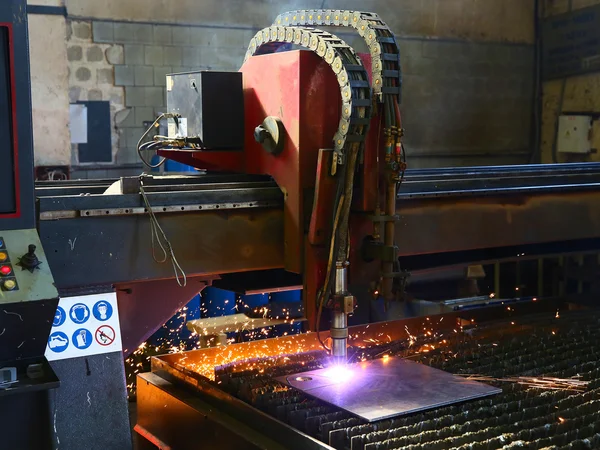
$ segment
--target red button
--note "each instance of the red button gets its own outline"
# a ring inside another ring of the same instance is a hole
[[[5,265],[0,267],[0,274],[5,275],[9,275],[12,271],[11,267]]]

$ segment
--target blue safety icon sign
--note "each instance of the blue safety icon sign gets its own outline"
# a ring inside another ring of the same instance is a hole
[[[48,342],[48,346],[52,352],[60,353],[67,349],[69,345],[69,341],[67,335],[64,333],[59,331],[52,333],[49,337]]]
[[[106,321],[110,319],[113,313],[113,309],[111,304],[107,301],[102,300],[97,302],[92,309],[95,318],[100,321]]]
[[[72,338],[73,344],[75,347],[81,350],[87,349],[92,343],[92,335],[90,331],[86,329],[82,328],[76,330],[73,334]]]
[[[53,323],[53,327],[57,327],[62,325],[65,322],[66,318],[66,314],[64,310],[64,309],[59,306],[56,311],[55,314]]]
[[[86,322],[90,316],[90,312],[89,307],[82,303],[78,303],[73,305],[70,310],[69,315],[72,321],[77,324],[81,324]]]

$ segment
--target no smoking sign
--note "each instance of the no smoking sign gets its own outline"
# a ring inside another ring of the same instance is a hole
[[[95,334],[95,338],[98,343],[103,346],[109,346],[114,342],[116,334],[114,329],[108,325],[102,325],[96,330]]]

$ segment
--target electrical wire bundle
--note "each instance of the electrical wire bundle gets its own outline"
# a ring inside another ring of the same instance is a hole
[[[150,218],[152,255],[154,260],[158,263],[165,263],[169,258],[173,266],[173,270],[177,282],[180,287],[185,287],[187,284],[187,277],[185,272],[181,267],[176,257],[170,241],[158,221],[155,215],[146,193],[144,183],[144,175],[139,178],[140,183],[139,186],[141,196]],[[177,127],[180,115],[175,113],[163,113],[157,117],[153,123],[140,138],[137,145],[137,152],[142,162],[149,168],[157,168],[165,163],[166,159],[164,156],[157,164],[148,163],[142,155],[142,151],[155,150],[167,147],[182,147],[186,145],[186,139],[171,139],[167,137],[158,135],[154,137],[152,141],[144,142],[144,141],[150,133],[159,123],[163,119],[173,118]],[[163,256],[159,258],[156,254],[156,243],[162,251]]]
[[[334,283],[334,277],[336,263],[346,263],[349,256],[349,218],[354,185],[354,181],[359,155],[362,149],[362,144],[352,144],[349,148],[346,166],[344,171],[338,171],[338,177],[334,204],[335,208],[333,216],[333,222],[326,274],[323,288],[319,291],[317,301],[318,308],[315,327],[319,341],[326,351],[331,352],[330,348],[325,344],[320,335],[320,325],[323,309],[328,303]],[[389,149],[386,145],[386,159],[395,162],[400,176],[396,178],[398,185],[403,181],[406,164],[406,158],[401,139],[403,134],[399,102],[399,95],[391,94],[385,94],[380,110],[383,114],[385,125],[384,133],[388,137]],[[391,80],[392,88],[398,85],[396,80]],[[388,51],[392,51],[391,47]]]
[[[188,147],[198,149],[202,149],[202,140],[198,137],[191,138],[187,137],[170,138],[166,136],[159,135],[155,135],[152,141],[144,142],[147,137],[154,128],[158,126],[159,122],[164,119],[173,119],[177,128],[179,128],[179,124],[180,114],[174,113],[161,113],[141,137],[138,142],[137,147],[138,156],[145,166],[151,169],[157,168],[163,165],[167,158],[163,157],[158,163],[154,164],[148,162],[144,157],[142,151],[155,151],[166,148],[181,148]]]

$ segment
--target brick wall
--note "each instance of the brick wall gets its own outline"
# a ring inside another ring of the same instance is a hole
[[[160,112],[165,112],[165,78],[167,73],[203,69],[212,70],[238,70],[246,50],[246,45],[254,34],[252,29],[227,29],[216,27],[199,27],[102,21],[70,20],[67,53],[70,72],[69,85],[70,101],[93,100],[109,100],[111,104],[111,122],[113,126],[113,162],[118,165],[137,163],[136,145],[144,130],[143,123],[154,120]],[[88,175],[106,175],[101,169]]]

